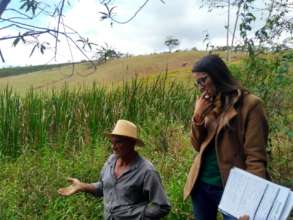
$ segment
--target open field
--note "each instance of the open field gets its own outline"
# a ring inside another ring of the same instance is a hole
[[[172,211],[166,219],[179,220],[192,218],[190,201],[183,202],[182,191],[188,170],[195,153],[191,149],[189,141],[190,118],[192,114],[194,102],[197,92],[194,88],[190,73],[191,65],[204,53],[190,52],[132,57],[125,59],[111,61],[98,67],[94,73],[89,71],[87,62],[76,66],[74,73],[71,77],[71,66],[8,77],[1,79],[0,110],[0,219],[102,219],[102,202],[92,197],[80,194],[67,198],[60,197],[57,193],[58,188],[65,185],[67,176],[73,176],[92,183],[97,180],[102,165],[111,152],[110,143],[104,136],[104,131],[110,131],[117,118],[130,119],[139,125],[141,137],[147,145],[137,150],[152,162],[160,172],[164,186],[172,204]],[[261,60],[251,68],[239,54],[232,59],[230,66],[234,75],[243,82],[244,86],[264,100],[270,125],[270,141],[267,149],[270,156],[269,166],[273,181],[293,188],[293,117],[292,62],[285,65],[275,65],[279,58],[273,56],[271,60]],[[6,87],[7,81],[12,89]],[[280,56],[281,63],[285,55]],[[289,65],[289,71],[283,69]],[[65,81],[68,87],[63,87]],[[36,89],[28,90],[31,86]]]
[[[181,79],[189,82],[190,76],[190,71],[192,66],[198,58],[207,53],[194,51],[184,51],[170,54],[168,53],[131,57],[114,60],[111,60],[104,64],[97,65],[96,70],[91,63],[84,63],[57,67],[20,75],[0,78],[0,88],[5,88],[7,85],[17,91],[22,92],[30,88],[42,90],[61,88],[66,84],[69,88],[84,87],[91,86],[94,81],[98,84],[107,85],[131,79],[135,76],[141,77],[152,76],[168,72],[172,78]],[[236,54],[232,56],[232,62],[238,62],[242,54]],[[224,56],[223,52],[220,53]]]

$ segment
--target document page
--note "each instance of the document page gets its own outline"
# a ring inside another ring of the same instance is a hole
[[[229,177],[225,187],[223,195],[221,201],[219,205],[219,209],[237,218],[245,214],[250,216],[254,216],[265,192],[268,186],[268,183],[263,181],[255,181],[255,176],[236,168],[231,169]],[[254,218],[249,218],[252,220]]]
[[[283,213],[281,216],[280,220],[285,220],[287,219],[289,215],[291,210],[292,210],[293,206],[293,192],[291,192],[289,196],[286,204],[284,208]]]
[[[280,220],[282,215],[285,204],[286,204],[290,194],[290,189],[287,188],[282,186],[278,186],[280,187],[280,190],[272,208],[272,209],[268,218],[268,220]]]
[[[275,200],[280,190],[278,185],[276,184],[270,183],[267,188],[263,197],[263,198],[260,203],[255,216],[254,218],[258,220],[265,220],[267,219],[272,208]]]
[[[290,213],[293,207],[293,192],[289,188],[276,184],[245,171],[238,168],[232,168],[229,175],[219,206],[219,210],[224,213],[229,214],[237,218],[244,215],[249,215],[251,220],[286,220]]]

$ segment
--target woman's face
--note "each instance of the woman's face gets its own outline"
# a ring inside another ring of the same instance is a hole
[[[203,92],[211,97],[217,96],[216,95],[216,88],[211,78],[207,73],[201,72],[194,72],[193,75],[195,78],[195,83],[198,87],[202,94]]]

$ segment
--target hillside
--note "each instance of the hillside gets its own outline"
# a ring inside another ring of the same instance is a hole
[[[0,78],[0,88],[4,88],[8,85],[17,91],[21,92],[32,87],[36,89],[47,89],[64,87],[65,82],[69,88],[84,86],[86,87],[90,85],[95,81],[99,84],[109,84],[133,78],[136,74],[139,77],[151,76],[167,72],[171,76],[175,76],[180,79],[185,79],[190,77],[190,70],[195,61],[206,54],[205,52],[189,51],[170,53],[136,56],[108,61],[107,63],[99,65],[95,69],[91,63],[85,63],[66,65],[62,65],[32,72],[22,71],[23,74]],[[239,55],[232,57],[232,61],[239,60]],[[20,72],[19,68],[15,68],[15,71]]]
[[[8,77],[25,74],[34,72],[38,72],[41,73],[43,69],[44,70],[51,69],[67,65],[71,65],[69,64],[52,64],[50,65],[40,65],[30,66],[20,67],[16,67],[0,68],[0,78],[4,77]]]

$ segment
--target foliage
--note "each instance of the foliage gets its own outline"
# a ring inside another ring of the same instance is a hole
[[[2,154],[14,157],[20,154],[23,146],[29,146],[33,149],[37,149],[45,147],[50,142],[54,148],[57,143],[60,148],[74,147],[79,148],[86,144],[95,143],[98,135],[110,127],[118,118],[126,118],[141,124],[161,112],[166,117],[167,121],[176,120],[182,121],[185,125],[189,122],[190,115],[185,113],[187,109],[191,109],[194,96],[182,83],[166,83],[166,77],[156,79],[153,83],[136,79],[130,82],[125,82],[122,87],[114,88],[109,92],[103,87],[99,87],[95,84],[90,88],[82,92],[79,90],[69,91],[66,87],[59,92],[53,90],[50,95],[35,92],[31,90],[22,98],[15,94],[8,88],[3,91],[0,95],[0,127],[2,127],[0,134],[0,151]]]
[[[226,47],[221,48],[227,50],[227,61],[230,62],[230,49],[241,49],[242,51],[247,50],[250,56],[255,56],[258,50],[268,49],[272,51],[283,49],[289,49],[292,44],[293,23],[292,14],[292,4],[290,1],[276,0],[266,0],[262,1],[252,0],[201,0],[203,6],[207,6],[210,10],[227,7],[227,24],[225,27],[227,30],[227,39]],[[231,43],[229,42],[230,28],[230,15],[232,7],[236,7],[235,14],[235,19]],[[238,30],[242,41],[235,48],[234,43],[235,35]],[[210,46],[213,51],[213,45],[209,46],[211,42],[207,42],[207,50]],[[238,26],[239,18],[241,20]],[[205,41],[208,39],[205,36]]]
[[[169,82],[165,76],[153,79],[135,79],[120,86],[109,89],[94,84],[91,88],[83,90],[69,90],[65,87],[60,91],[51,91],[51,93],[42,93],[31,90],[21,97],[8,88],[2,91],[0,95],[0,160],[0,180],[0,219],[102,219],[102,201],[89,196],[79,194],[69,198],[64,198],[57,195],[57,188],[66,185],[65,177],[72,176],[77,177],[84,181],[93,182],[97,180],[101,166],[111,152],[109,142],[103,137],[103,132],[111,129],[115,121],[119,118],[129,119],[137,123],[140,128],[140,135],[147,145],[143,148],[138,148],[139,152],[153,163],[160,173],[167,193],[172,205],[172,211],[166,219],[192,219],[190,201],[183,202],[182,192],[188,170],[194,156],[188,137],[189,127],[189,122],[196,94],[190,87],[176,80]],[[293,125],[292,86],[292,51],[285,51],[256,57],[253,61],[249,58],[229,66],[233,73],[252,92],[262,98],[266,106],[270,127],[270,142],[268,150],[270,154],[269,166],[273,181],[292,187],[293,154],[292,149]]]
[[[245,47],[248,49],[249,55],[252,58],[257,55],[256,53],[262,49],[268,46],[272,51],[280,49],[280,45],[283,47],[290,42],[290,34],[292,37],[293,24],[290,12],[291,12],[289,2],[285,2],[280,0],[269,1],[264,13],[266,17],[263,23],[260,27],[255,30],[253,27],[257,19],[257,17],[254,4],[256,0],[247,0],[243,2],[243,9],[241,13],[240,12],[241,22],[239,27],[240,31],[240,35],[244,42]],[[280,37],[283,35],[287,35],[287,38],[280,43]]]
[[[112,48],[106,43],[105,46],[101,46],[101,47],[97,49],[98,63],[104,63],[111,59],[115,59],[120,58],[124,55],[121,52],[117,51],[116,50]]]
[[[284,52],[271,53],[270,56],[266,55],[250,57],[244,60],[240,66],[232,66],[233,72],[239,76],[240,80],[246,88],[253,93],[261,97],[264,103],[269,123],[270,133],[269,142],[267,150],[270,157],[269,160],[270,161],[269,165],[273,179],[278,182],[292,187],[292,168],[292,159],[293,153],[292,148],[292,144],[289,143],[292,139],[293,126],[291,116],[292,118],[292,105],[293,95],[290,88],[293,82],[292,70],[290,73],[290,65],[293,61],[293,55],[292,51],[282,51]],[[282,178],[279,174],[283,174]]]
[[[9,88],[3,91],[0,99],[2,104],[0,109],[1,115],[0,123],[2,127],[1,158],[3,162],[0,166],[2,170],[0,185],[2,189],[0,195],[1,210],[0,219],[33,219],[37,218],[52,219],[102,219],[102,201],[93,199],[89,196],[79,195],[69,198],[58,197],[56,190],[66,184],[65,177],[74,176],[80,178],[84,181],[93,182],[97,180],[99,170],[110,152],[110,142],[105,141],[103,134],[106,130],[110,130],[117,118],[124,118],[134,121],[140,125],[141,136],[147,144],[146,148],[138,149],[140,153],[152,161],[162,175],[163,182],[173,205],[173,210],[168,219],[184,219],[191,216],[190,202],[182,203],[182,185],[184,181],[193,156],[184,127],[188,125],[193,104],[195,94],[182,84],[174,82],[168,83],[165,76],[148,81],[135,79],[109,91],[96,85],[85,91],[70,91],[66,88],[59,92],[54,91],[50,94],[35,93],[32,89],[22,98],[13,93]],[[167,145],[161,145],[157,140],[159,134],[165,138],[162,144],[167,143]]]
[[[268,149],[271,161],[270,166],[272,177],[277,181],[285,185],[292,186],[292,180],[287,176],[292,176],[292,145],[288,144],[282,146],[282,142],[288,143],[292,138],[292,123],[289,118],[292,114],[292,92],[290,95],[289,85],[292,84],[292,74],[289,75],[290,64],[292,64],[293,58],[292,50],[288,50],[286,44],[288,41],[279,42],[282,35],[292,35],[293,25],[290,13],[289,1],[286,2],[277,0],[269,1],[265,22],[259,29],[253,32],[253,25],[256,20],[256,14],[254,6],[255,0],[247,0],[243,2],[243,10],[241,14],[240,34],[244,42],[244,46],[248,51],[248,59],[246,59],[243,72],[247,73],[243,80],[250,89],[264,100],[268,114],[270,125],[270,130],[271,134]],[[263,55],[268,51],[267,48],[271,51],[270,55]]]
[[[1,163],[0,168],[2,168],[0,185],[2,189],[0,193],[0,216],[2,220],[11,219],[102,219],[103,211],[102,199],[97,199],[89,195],[78,194],[69,198],[60,197],[57,193],[57,188],[67,185],[66,178],[69,176],[77,177],[86,182],[94,182],[98,180],[100,170],[103,164],[110,153],[110,143],[100,139],[96,145],[88,145],[82,149],[76,150],[69,149],[65,151],[57,150],[47,147],[36,152],[28,150],[21,155],[16,161]],[[171,148],[163,154],[157,151],[153,145],[148,144],[143,148],[138,149],[141,154],[152,162],[161,174],[163,183],[168,194],[169,199],[172,204],[172,211],[167,219],[191,219],[191,206],[189,201],[184,203],[182,196],[182,186],[184,183],[188,167],[192,159],[192,149],[188,147],[188,139],[184,138],[180,144],[180,148],[175,153]],[[177,128],[172,125],[183,137],[187,137],[180,127]],[[172,145],[173,140],[169,140]]]
[[[171,53],[172,49],[173,49],[179,45],[180,43],[180,41],[176,38],[172,36],[171,36],[167,37],[167,38],[164,43],[168,48],[170,53]]]
[[[241,14],[242,23],[240,25],[240,34],[244,41],[244,45],[248,51],[248,58],[245,63],[246,80],[244,80],[250,88],[264,100],[270,121],[270,131],[271,133],[268,151],[270,155],[271,162],[270,167],[273,178],[277,181],[289,186],[293,183],[288,176],[292,176],[292,162],[290,158],[292,158],[292,145],[283,145],[280,143],[292,140],[292,123],[289,118],[292,114],[292,94],[290,94],[289,85],[292,84],[292,74],[289,75],[290,64],[292,64],[293,58],[292,50],[288,50],[285,45],[286,41],[280,42],[280,37],[285,34],[292,34],[293,26],[292,19],[290,19],[290,8],[287,2],[275,0],[269,2],[267,16],[263,25],[251,35],[252,26],[256,20],[256,17],[253,5],[254,0],[248,0],[243,2],[243,11]],[[267,46],[272,52],[269,56],[265,56]]]
[[[1,163],[0,167],[6,169],[0,174],[1,178],[0,185],[2,189],[0,193],[0,218],[4,220],[13,219],[102,219],[102,204],[101,200],[97,200],[90,196],[79,195],[69,198],[63,198],[58,196],[57,189],[62,186],[67,184],[66,179],[70,174],[78,177],[84,181],[93,182],[97,180],[99,170],[100,170],[107,155],[107,149],[102,147],[93,148],[89,146],[88,148],[77,151],[71,149],[67,151],[56,151],[49,147],[36,152],[28,148],[16,161],[12,162]]]

